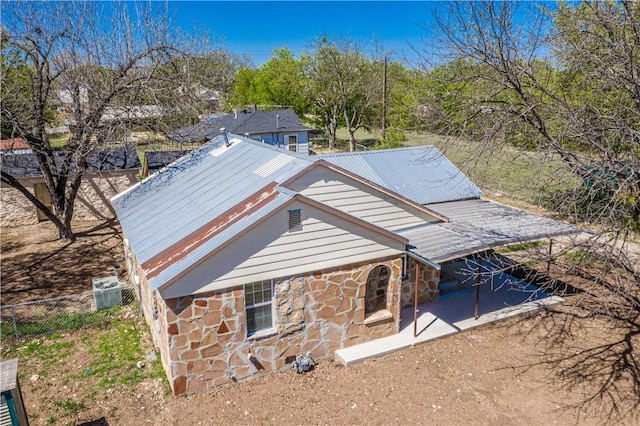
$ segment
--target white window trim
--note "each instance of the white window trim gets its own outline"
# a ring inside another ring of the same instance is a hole
[[[275,306],[275,279],[269,280],[263,280],[257,282],[269,281],[271,288],[271,297],[270,301],[266,302],[261,302],[256,304],[248,305],[246,304],[246,284],[243,288],[245,296],[245,324],[249,323],[246,321],[247,315],[247,310],[250,308],[255,308],[271,304],[271,327],[259,330],[256,331],[250,334],[248,327],[248,324],[246,328],[247,338],[252,339],[260,338],[269,335],[273,334],[275,331],[275,313],[276,315]],[[256,284],[255,283],[248,283],[247,285]]]
[[[299,141],[298,134],[293,134],[289,135],[285,135],[286,143],[286,149],[292,152],[294,152],[298,153],[299,149]],[[290,147],[291,144],[289,142],[291,138],[291,137],[295,138],[295,150],[291,150]]]

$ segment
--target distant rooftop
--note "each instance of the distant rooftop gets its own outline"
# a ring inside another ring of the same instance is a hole
[[[7,150],[19,150],[29,149],[29,147],[26,140],[21,138],[15,138],[13,139],[6,139],[0,140],[0,150],[4,151]]]
[[[300,119],[292,109],[283,109],[274,111],[246,110],[242,110],[232,114],[227,114],[215,117],[192,126],[185,127],[170,133],[168,136],[176,142],[185,143],[210,140],[220,135],[220,128],[225,128],[226,132],[242,135],[247,134],[251,135],[256,134],[302,131],[308,131],[313,129],[303,125]]]
[[[174,150],[170,151],[148,151],[144,153],[144,175],[147,176],[157,172],[164,167],[177,160],[191,151],[188,150]]]
[[[86,173],[94,173],[106,171],[114,171],[123,170],[140,169],[141,165],[134,147],[116,147],[105,149],[96,149],[89,153],[87,157],[87,168]],[[38,177],[43,176],[35,155],[30,152],[28,153],[18,153],[0,156],[0,167],[6,172],[17,178]],[[54,158],[59,168],[65,153],[62,151],[54,151]]]

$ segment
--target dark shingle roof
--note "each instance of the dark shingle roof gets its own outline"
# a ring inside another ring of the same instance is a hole
[[[243,110],[233,114],[227,114],[190,126],[179,129],[170,134],[169,137],[177,142],[186,143],[212,139],[220,134],[220,128],[225,128],[227,132],[242,135],[246,133],[251,134],[272,133],[292,131],[308,131],[312,129],[302,124],[300,119],[292,109],[284,109],[273,111]]]
[[[179,158],[190,152],[189,150],[175,150],[173,151],[151,151],[143,153],[145,157],[144,159],[146,167],[145,174],[148,175],[152,174],[156,172],[162,168],[175,161]]]
[[[87,168],[86,173],[94,173],[106,171],[129,170],[142,168],[134,147],[117,147],[106,149],[96,149],[89,153],[87,157]],[[24,153],[22,154],[6,155],[0,156],[0,166],[2,170],[10,174],[16,178],[37,177],[43,176],[34,153]],[[56,163],[59,168],[64,156],[65,152],[58,151],[53,153]]]

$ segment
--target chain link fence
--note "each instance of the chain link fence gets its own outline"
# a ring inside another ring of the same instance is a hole
[[[141,316],[141,311],[139,303],[139,289],[137,285],[125,285],[100,291],[92,291],[71,295],[11,305],[0,306],[0,340],[4,343],[35,336],[75,330],[85,327],[92,327],[101,326],[115,319]]]

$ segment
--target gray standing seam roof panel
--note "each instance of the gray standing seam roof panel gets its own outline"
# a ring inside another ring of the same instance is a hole
[[[257,212],[249,216],[244,218],[219,234],[209,240],[180,262],[173,263],[156,277],[149,279],[149,284],[152,290],[158,289],[164,283],[174,278],[199,260],[207,256],[215,249],[231,239],[240,232],[258,221],[282,205],[292,197],[285,193],[280,193],[276,199],[265,206]]]
[[[483,192],[436,148],[432,146],[417,147],[322,155],[318,157],[378,184],[420,204],[428,204],[474,198],[479,198]]]
[[[579,231],[576,227],[545,217],[485,200],[477,199],[429,205],[429,208],[449,218],[450,222],[427,225],[399,233],[410,240],[411,251],[423,257],[436,262],[441,262],[499,246],[534,240],[573,233]]]
[[[221,136],[157,172],[146,180],[113,198],[112,203],[139,261],[145,262],[222,215],[271,183],[281,183],[311,165],[315,159],[323,159],[427,207],[448,218],[449,222],[427,224],[395,233],[410,239],[409,250],[428,260],[440,262],[482,251],[497,246],[576,232],[577,228],[551,219],[480,199],[481,191],[433,146],[307,157],[231,134],[229,147]],[[180,261],[174,262],[148,282],[155,289],[179,274],[245,229],[289,200],[292,196],[287,190],[276,188],[277,196],[252,214],[244,217],[208,240]]]
[[[300,156],[243,138],[227,148],[223,138],[219,138],[166,167],[137,186],[115,197],[112,201],[125,231],[140,261],[144,262],[197,230],[272,182],[280,182],[312,164],[305,156]],[[290,161],[266,176],[258,176],[253,171],[270,160],[283,155],[290,157]],[[232,141],[237,136],[230,136]]]

